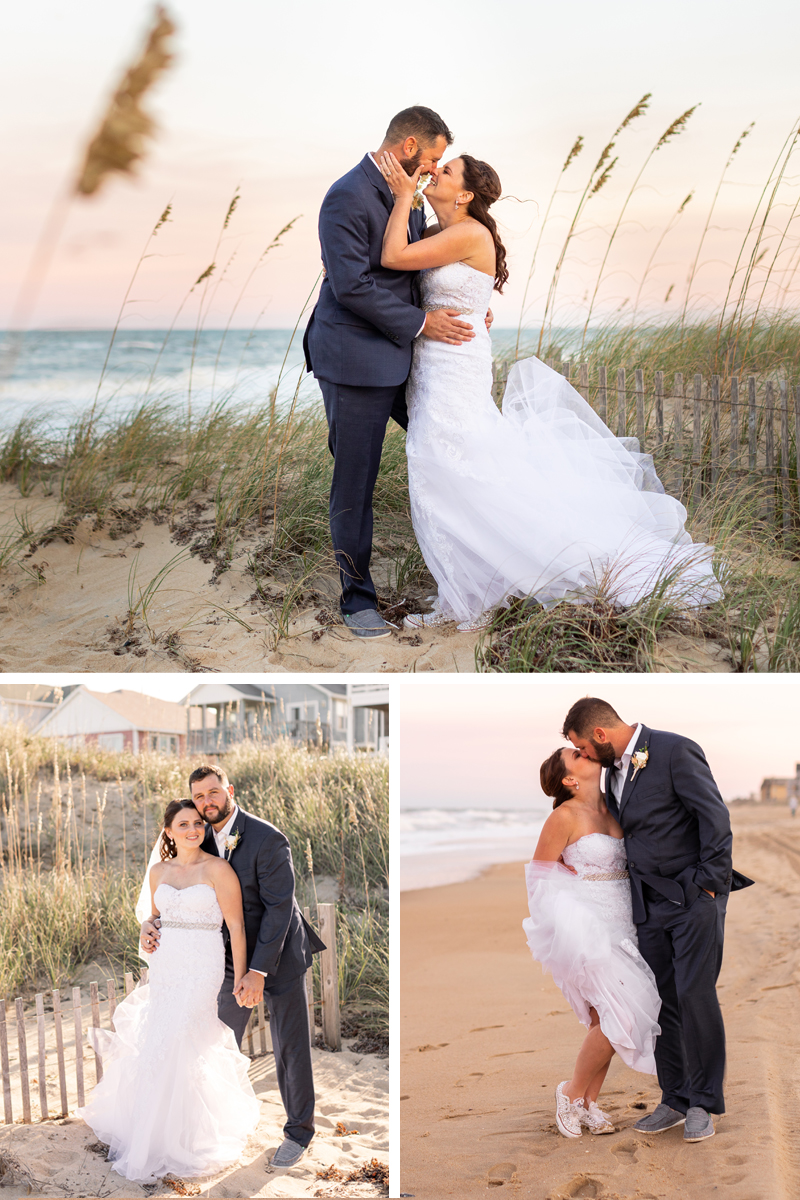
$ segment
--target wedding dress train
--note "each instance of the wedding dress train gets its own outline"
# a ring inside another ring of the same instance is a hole
[[[217,996],[224,977],[223,916],[211,885],[197,884],[180,890],[162,882],[155,891],[162,922],[160,944],[149,960],[149,983],[133,991],[114,1011],[115,1032],[92,1029],[91,1040],[102,1059],[103,1077],[78,1113],[108,1147],[115,1171],[133,1182],[152,1183],[169,1172],[183,1178],[214,1174],[238,1159],[258,1122],[260,1106],[247,1075],[248,1059],[240,1053],[232,1031],[217,1017]]]
[[[414,529],[427,566],[438,584],[438,610],[458,621],[471,621],[512,596],[532,597],[547,605],[565,597],[586,598],[601,589],[614,602],[625,607],[662,586],[686,608],[710,604],[722,594],[711,567],[712,547],[693,543],[685,529],[686,509],[663,490],[650,456],[640,453],[636,438],[617,439],[564,377],[533,357],[517,362],[509,373],[501,415],[492,399],[492,345],[484,321],[495,282],[488,275],[460,262],[420,272],[424,309],[457,308],[474,327],[475,339],[458,347],[418,337],[407,387],[409,492]]]
[[[560,863],[532,860],[526,867],[530,915],[523,923],[531,954],[553,978],[583,1025],[591,1025],[590,1006],[597,1011],[601,1029],[624,1062],[637,1071],[655,1075],[654,1043],[660,1032],[658,1021],[661,1003],[652,970],[640,954],[635,926],[632,921],[630,890],[623,840],[599,832],[585,835],[564,849],[563,860],[578,872],[575,876]]]

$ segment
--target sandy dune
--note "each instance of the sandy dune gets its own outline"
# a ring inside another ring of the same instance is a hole
[[[78,1118],[55,1119],[33,1125],[0,1126],[0,1185],[7,1200],[30,1196],[55,1197],[173,1197],[177,1194],[222,1197],[380,1196],[388,1193],[372,1182],[343,1183],[350,1171],[376,1160],[388,1163],[388,1059],[345,1051],[335,1053],[313,1050],[317,1105],[317,1134],[306,1157],[291,1170],[273,1171],[266,1169],[270,1153],[280,1144],[285,1116],[279,1098],[272,1054],[253,1060],[249,1074],[262,1105],[261,1121],[240,1163],[214,1179],[159,1184],[146,1189],[117,1175],[106,1159],[91,1130]],[[93,1080],[90,1050],[85,1051],[87,1077]],[[340,1121],[348,1133],[336,1131]],[[320,1172],[328,1172],[330,1179],[320,1178]]]
[[[473,671],[477,634],[458,634],[453,627],[418,635],[402,629],[372,643],[356,639],[340,624],[328,624],[338,591],[333,576],[314,579],[315,598],[311,596],[281,637],[276,629],[275,608],[254,597],[256,583],[247,570],[250,545],[242,541],[227,571],[217,574],[214,561],[204,562],[178,543],[168,525],[147,520],[133,532],[94,530],[89,520],[78,525],[72,545],[59,538],[39,547],[33,555],[0,571],[0,612],[3,628],[0,657],[0,672],[60,670],[153,672],[197,670],[292,672],[296,671],[333,672]],[[17,528],[25,520],[31,528],[41,528],[57,519],[57,499],[21,499],[17,488],[0,484],[0,529]],[[155,592],[145,623],[139,616],[131,629],[126,622],[130,586],[136,598],[178,554],[183,555]],[[270,592],[278,597],[281,589],[276,581]]]
[[[553,1089],[570,1071],[583,1031],[555,985],[530,958],[520,924],[528,909],[521,865],[496,867],[474,882],[407,893],[402,896],[401,1190],[420,1199],[476,1196],[493,1187],[533,1200],[565,1200],[572,1197],[620,1200],[787,1200],[797,1197],[800,1172],[800,1120],[797,1115],[796,1084],[800,1020],[800,821],[792,821],[783,807],[735,806],[734,862],[758,884],[730,898],[720,994],[728,1037],[727,1114],[717,1120],[717,1136],[700,1144],[683,1144],[681,1127],[650,1139],[631,1130],[634,1121],[657,1100],[656,1083],[614,1061],[601,1101],[618,1126],[616,1135],[568,1141],[557,1133],[553,1115]]]

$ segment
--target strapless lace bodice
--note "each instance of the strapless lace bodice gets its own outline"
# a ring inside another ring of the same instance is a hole
[[[156,887],[155,898],[162,920],[178,927],[205,927],[218,930],[222,927],[223,916],[213,888],[207,884],[197,884],[178,890],[165,882]]]
[[[462,312],[484,317],[488,309],[494,285],[494,279],[462,261],[424,270],[419,274],[422,297],[422,307],[427,310],[442,308],[454,308]]]
[[[565,863],[576,870],[579,878],[591,881],[606,876],[614,878],[624,878],[623,872],[628,871],[624,841],[599,832],[583,836],[564,849],[562,857]]]

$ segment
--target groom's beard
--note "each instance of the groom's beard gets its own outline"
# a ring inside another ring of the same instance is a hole
[[[614,765],[616,758],[616,753],[613,747],[610,743],[598,743],[594,739],[589,738],[590,743],[595,753],[596,759],[604,768],[608,768]]]
[[[406,158],[400,159],[400,164],[408,176],[413,175],[421,160],[422,156],[422,150],[418,149],[416,155],[411,158]]]
[[[230,817],[233,811],[233,802],[228,796],[223,808],[218,810],[215,805],[208,805],[201,814],[205,821],[213,825],[222,824]]]

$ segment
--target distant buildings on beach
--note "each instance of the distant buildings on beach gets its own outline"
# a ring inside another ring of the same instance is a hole
[[[109,750],[214,756],[245,740],[275,741],[280,738],[325,751],[345,750],[372,753],[389,753],[389,693],[388,684],[232,684],[213,683],[196,686],[178,703],[134,691],[99,692],[80,685],[56,689],[43,685],[0,685],[0,722],[22,722],[31,733],[101,746]]]
[[[785,778],[769,777],[762,781],[759,798],[761,802],[788,803],[792,797],[800,800],[800,762],[796,766],[796,772],[794,777]]]

